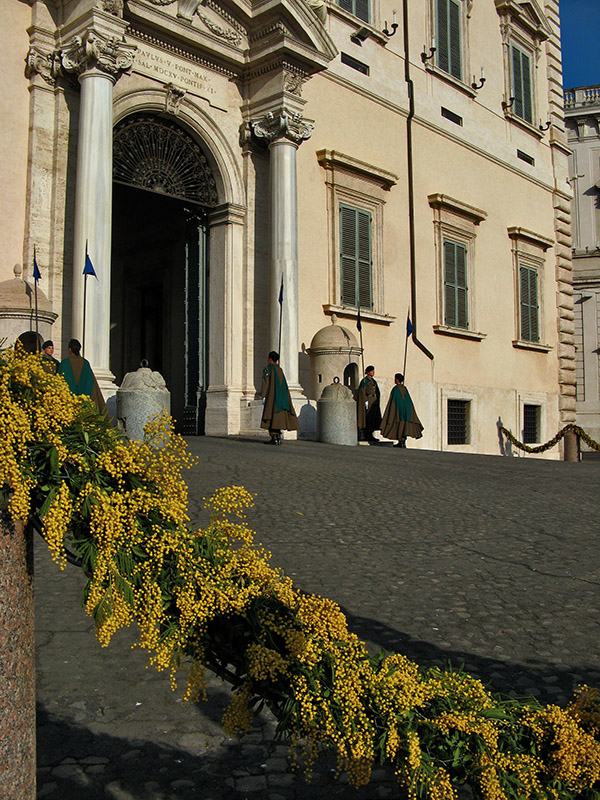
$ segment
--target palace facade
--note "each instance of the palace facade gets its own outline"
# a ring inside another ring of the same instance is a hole
[[[565,92],[565,114],[569,145],[571,150],[569,179],[573,188],[573,271],[577,388],[577,422],[596,441],[600,441],[600,205],[600,85],[572,88]]]
[[[497,427],[502,424],[528,443],[544,442],[575,417],[575,363],[567,141],[564,121],[557,0],[399,0],[343,0],[4,0],[0,9],[4,71],[1,174],[5,190],[0,267],[0,338],[31,322],[34,247],[40,272],[38,325],[63,356],[70,336],[79,338],[106,395],[113,393],[125,374],[146,361],[166,378],[175,418],[189,433],[233,434],[256,429],[261,416],[257,390],[268,351],[278,347],[305,437],[314,434],[316,401],[334,373],[350,387],[356,386],[365,364],[373,363],[385,401],[396,371],[403,371],[426,432],[416,447],[480,453],[505,453]],[[97,276],[82,275],[87,252]]]

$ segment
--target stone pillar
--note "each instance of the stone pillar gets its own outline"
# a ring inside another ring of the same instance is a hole
[[[280,305],[278,300],[283,276],[282,324],[280,362],[285,373],[292,396],[302,395],[298,374],[299,333],[298,328],[298,234],[296,152],[300,143],[312,134],[313,126],[301,118],[300,114],[288,114],[285,110],[278,114],[267,113],[262,120],[252,123],[253,132],[258,138],[268,141],[270,152],[270,261],[269,284],[270,348],[278,349]]]
[[[91,363],[101,388],[110,390],[114,378],[109,367],[111,260],[113,100],[113,86],[122,72],[131,69],[135,47],[124,43],[122,35],[128,23],[95,10],[91,24],[60,53],[63,69],[78,75],[81,88],[79,119],[73,261],[72,335],[84,343],[85,355]],[[86,259],[86,246],[97,276],[84,279],[83,270]],[[83,328],[84,280],[87,280],[85,319],[85,332]]]
[[[0,796],[15,800],[34,800],[36,793],[35,770],[35,684],[33,551],[31,529],[24,530],[22,523],[1,522],[0,527],[0,787]]]

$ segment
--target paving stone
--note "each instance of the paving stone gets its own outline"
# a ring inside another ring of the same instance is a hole
[[[351,630],[368,642],[372,651],[402,652],[422,665],[461,665],[500,692],[514,696],[534,695],[542,702],[566,703],[577,683],[600,684],[600,614],[590,554],[595,552],[600,508],[597,491],[600,461],[574,465],[528,458],[517,459],[407,450],[401,460],[388,448],[344,448],[342,463],[338,447],[292,440],[280,448],[268,448],[251,438],[200,438],[188,440],[200,462],[188,475],[193,524],[204,525],[208,518],[201,499],[223,485],[242,484],[258,498],[248,513],[248,524],[298,588],[330,597],[342,606]],[[228,685],[209,675],[207,703],[180,705],[181,691],[170,691],[168,676],[147,668],[147,655],[132,646],[135,631],[120,631],[107,649],[98,646],[92,624],[80,608],[85,577],[74,567],[58,570],[40,539],[35,546],[39,796],[57,800],[81,800],[81,796],[111,800],[165,800],[194,794],[205,799],[242,800],[251,793],[270,800],[375,800],[379,797],[405,798],[389,771],[378,767],[369,786],[356,791],[334,777],[333,759],[318,760],[311,784],[290,769],[287,747],[274,741],[275,720],[263,709],[249,737],[225,737],[219,724],[231,694]],[[461,787],[459,800],[472,800],[473,792]],[[55,770],[67,770],[59,780]]]

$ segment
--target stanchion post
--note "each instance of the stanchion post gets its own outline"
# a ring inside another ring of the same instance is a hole
[[[579,447],[578,436],[574,431],[570,430],[564,435],[563,460],[567,461],[575,462],[579,461]]]
[[[15,800],[35,800],[36,793],[35,772],[35,681],[33,546],[31,528],[8,520],[5,511],[0,510],[0,618],[0,661],[2,677],[0,684],[0,797]]]

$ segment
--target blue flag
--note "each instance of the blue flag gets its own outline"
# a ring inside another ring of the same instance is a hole
[[[92,275],[97,278],[97,276],[93,266],[90,257],[86,252],[86,259],[84,268],[83,275]]]
[[[356,325],[358,332],[362,331],[362,325],[360,311],[360,305],[358,308],[358,312]]]
[[[407,337],[411,335],[413,332],[413,326],[410,319],[409,315],[407,315],[406,332]]]
[[[42,276],[38,267],[36,256],[36,250],[34,245],[33,264],[33,275],[34,279],[36,282],[40,280]]]
[[[278,300],[280,306],[283,302],[283,288],[284,284],[283,273],[282,276],[280,290]]]

